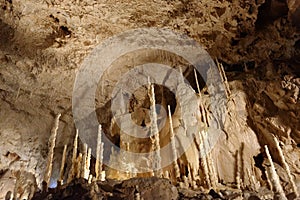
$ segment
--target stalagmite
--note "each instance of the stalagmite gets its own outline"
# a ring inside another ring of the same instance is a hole
[[[198,184],[200,177],[196,169],[192,169],[193,184],[192,187],[193,185],[194,189],[197,189],[198,188]]]
[[[185,188],[184,183],[183,182],[179,182],[179,187],[181,188]]]
[[[88,148],[88,152],[86,158],[84,168],[84,176],[83,178],[87,180],[89,179],[90,172],[90,168],[91,152],[91,148]]]
[[[107,172],[103,171],[101,173],[101,179],[99,180],[104,181],[105,181],[106,177],[106,173]]]
[[[49,184],[51,176],[53,164],[53,160],[55,144],[56,140],[57,132],[59,124],[59,120],[61,116],[61,114],[58,114],[55,119],[54,125],[51,131],[51,135],[49,139],[49,150],[48,154],[47,163],[46,169],[43,182],[44,182],[45,186],[44,184],[46,191],[49,186]]]
[[[197,88],[198,92],[199,95],[201,92],[198,80],[196,69],[194,69],[194,74]]]
[[[249,184],[250,188],[256,191],[255,186],[255,182],[251,174],[249,169],[247,169],[247,173],[249,180]]]
[[[204,152],[206,153],[206,157],[205,155],[207,165],[208,173],[208,179],[209,177],[211,187],[215,189],[217,185],[217,182],[215,172],[215,168],[212,160],[210,156],[210,153],[208,152],[208,148],[206,144],[208,144],[204,141],[206,141],[205,138],[207,138],[207,133],[205,132],[203,132],[202,137],[203,137],[202,141],[203,141]]]
[[[170,105],[168,105],[168,111],[170,127],[170,138],[172,151],[173,155],[172,154],[173,158],[173,159],[177,157],[177,152],[175,144],[175,137],[173,127],[173,125],[171,113]],[[175,174],[176,179],[179,179],[180,177],[180,171],[179,167],[177,163],[177,159],[176,158],[173,162]]]
[[[212,172],[212,177],[213,187],[216,188],[217,188],[218,182],[219,184],[218,180],[218,176],[215,166],[214,161],[211,157],[211,153],[208,158],[210,160]]]
[[[81,177],[82,161],[83,157],[82,153],[79,153],[79,154],[75,162],[75,166],[74,164],[75,169],[74,174],[77,179],[79,179]]]
[[[58,184],[61,185],[63,185],[64,175],[64,170],[65,166],[66,158],[67,145],[64,145],[64,148],[62,156],[61,166],[60,171],[60,175],[58,180]]]
[[[76,172],[75,174],[76,168],[76,162],[77,156],[78,140],[78,132],[79,132],[77,128],[76,130],[76,134],[74,139],[73,148],[72,159],[71,168],[68,175],[67,183],[70,183],[74,178],[75,176],[76,178]]]
[[[185,80],[183,73],[182,67],[179,67],[179,71],[181,76],[180,75],[181,81],[180,79],[181,83],[184,83],[184,78]]]
[[[192,189],[196,189],[198,188],[195,179],[196,181],[194,173],[193,171],[194,171],[191,165],[189,163],[188,165],[188,172],[189,170],[188,177],[189,183],[192,188]]]
[[[187,178],[184,174],[183,178],[184,184],[184,188],[189,188],[189,183],[188,176]]]
[[[219,71],[221,77],[226,90],[225,90],[227,98],[229,98],[231,94],[230,88],[228,83],[227,78],[225,73],[224,68],[222,64],[218,62],[218,61],[217,59],[217,64]]]
[[[169,171],[165,171],[164,173],[164,177],[165,179],[169,179],[170,178]]]
[[[88,183],[91,184],[92,182],[93,177],[91,173],[88,178]]]
[[[193,180],[191,172],[192,171],[191,168],[190,164],[187,165],[188,172],[188,176],[187,177],[190,185],[191,185]]]
[[[273,190],[273,185],[271,181],[271,177],[270,172],[269,170],[266,170],[265,173],[267,180],[268,186],[269,184],[269,188],[272,192]]]
[[[85,143],[83,147],[83,153],[81,165],[81,177],[84,178],[85,178],[86,170],[86,165],[87,155],[88,147],[86,143]]]
[[[18,88],[15,101],[17,101],[20,93],[20,89],[21,89],[19,86]]]
[[[204,141],[202,132],[199,132],[199,135],[200,145],[202,144],[202,146],[200,146],[200,156],[201,154],[200,159],[204,175],[207,188],[210,188],[211,187],[211,183],[209,175],[209,173],[207,164],[206,155],[207,157],[206,152],[204,145]]]
[[[201,116],[203,119],[204,124],[207,126],[208,126],[208,117],[205,109],[204,108],[202,101],[201,91],[200,89],[197,73],[195,69],[194,70],[194,74],[196,82],[198,92],[199,98],[200,110]]]
[[[204,113],[206,120],[206,126],[209,127],[210,127],[210,117],[208,109],[205,107],[204,108]]]
[[[140,193],[138,192],[136,193],[135,194],[135,200],[141,200]]]
[[[150,116],[151,118],[151,134],[152,146],[153,154],[154,154],[152,162],[153,162],[153,167],[155,171],[154,172],[155,176],[160,177],[162,177],[161,163],[160,148],[159,137],[159,133],[157,125],[157,116],[155,103],[156,104],[155,100],[155,96],[154,87],[150,82],[150,80],[148,80],[149,87],[149,91],[148,93],[150,100],[150,101],[152,108]]]
[[[210,182],[211,184],[211,186],[214,190],[216,187],[216,186],[213,173],[212,165],[209,153],[207,153],[206,156],[206,160],[208,168]]]
[[[238,149],[236,152],[236,185],[237,189],[241,190],[239,189],[241,189],[241,185],[240,170],[240,158],[239,154],[240,156]]]
[[[252,175],[249,169],[247,169],[247,173],[249,178],[250,186],[254,191],[258,191],[260,187],[260,184],[256,179],[254,175]]]
[[[271,166],[270,175],[271,175],[270,179],[271,177],[271,183],[272,183],[276,193],[278,193],[280,195],[280,199],[284,200],[288,200],[287,199],[284,192],[282,187],[280,183],[279,177],[276,171],[275,167],[268,149],[267,145],[265,145],[265,150],[266,154]]]
[[[141,200],[141,197],[139,191],[138,192],[139,188],[138,185],[136,185],[135,190],[135,195],[134,193],[135,198],[133,199],[137,200]]]
[[[101,137],[101,133],[102,129],[101,130],[101,125],[99,125],[98,130],[97,144],[96,155],[95,172],[96,176],[96,180],[100,180],[100,178],[102,170],[103,153],[103,145]]]
[[[279,144],[279,142],[275,136],[274,135],[274,140],[277,148],[279,152],[279,156],[280,156],[283,166],[286,171],[289,178],[290,182],[292,186],[293,192],[295,193],[296,197],[299,197],[299,195],[297,187],[295,183],[291,174],[289,166],[286,161],[281,148]]]
[[[13,200],[13,193],[10,191],[8,191],[5,196],[5,200]]]
[[[78,141],[78,131],[79,133],[78,129],[76,129],[76,133],[73,146],[72,162],[73,163],[74,162],[75,164],[77,156]]]

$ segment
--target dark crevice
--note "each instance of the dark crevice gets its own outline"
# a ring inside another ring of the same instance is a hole
[[[72,32],[67,28],[69,27],[64,26],[60,26],[60,29],[63,36],[66,36],[71,35]]]
[[[14,29],[9,25],[4,22],[0,19],[0,49],[2,50],[6,50],[11,47],[11,40],[13,39],[14,35]]]
[[[59,23],[59,19],[55,17],[54,17],[51,13],[49,17],[53,19],[56,23]]]
[[[243,63],[231,64],[225,63],[227,62],[219,61],[221,62],[223,66],[225,71],[228,72],[246,72],[244,71],[255,69],[256,65],[256,62],[254,61],[250,61]]]
[[[284,16],[287,16],[288,12],[288,7],[286,1],[280,0],[266,0],[265,3],[260,6],[258,10],[258,15],[257,20],[255,25],[257,30],[260,30],[266,28],[264,27],[272,23],[277,19]]]
[[[266,177],[265,170],[266,172],[264,165],[263,167],[264,155],[263,153],[259,153],[258,155],[253,157],[253,158],[255,162],[254,166],[260,169],[262,173],[262,177],[260,177],[264,180],[268,179]]]

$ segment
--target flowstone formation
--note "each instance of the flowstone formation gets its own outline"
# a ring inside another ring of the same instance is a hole
[[[0,0],[0,199],[60,199],[65,198],[112,199],[299,199],[300,173],[300,105],[300,71],[299,0],[226,1],[214,0],[210,1],[186,0],[164,1],[108,1],[6,0]],[[84,58],[105,39],[133,28],[161,27],[186,34],[201,44],[216,61],[222,81],[224,97],[213,99],[216,103],[224,105],[227,109],[220,111],[223,117],[214,116],[212,100],[208,92],[208,86],[185,60],[161,51],[145,51],[133,52],[115,61],[100,81],[98,89],[104,91],[103,97],[97,92],[95,101],[99,127],[114,144],[127,151],[138,153],[150,152],[161,148],[170,143],[170,151],[165,155],[157,155],[136,160],[116,152],[105,152],[103,139],[97,131],[92,139],[97,145],[92,147],[82,143],[73,121],[71,99],[75,77]],[[164,115],[167,121],[156,137],[139,139],[123,134],[110,113],[110,96],[114,85],[126,71],[138,65],[140,61],[158,62],[171,66],[187,79],[198,99],[198,104],[184,104],[189,111],[196,114],[194,119],[186,119],[180,109],[177,97],[166,88],[160,85],[144,86],[135,91],[130,100],[131,119],[138,125],[150,128],[156,134]],[[182,124],[184,120],[193,125],[191,129],[195,139],[184,154],[177,155],[186,143],[185,131]],[[170,165],[151,171],[153,167],[159,168],[164,158],[172,158],[178,156]],[[155,104],[161,104],[166,112],[149,112],[149,108]],[[220,126],[218,134],[208,131],[211,126]],[[138,173],[143,165],[145,173]],[[109,162],[112,167],[106,166],[104,162]],[[109,159],[102,156],[109,153]]]

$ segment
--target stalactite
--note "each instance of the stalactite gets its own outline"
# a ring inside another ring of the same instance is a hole
[[[101,125],[99,125],[98,130],[97,144],[96,155],[95,172],[96,176],[96,180],[99,180],[101,175],[102,169],[103,149],[102,145],[103,145],[101,137],[101,134],[102,130]]]
[[[86,165],[87,155],[88,147],[86,143],[85,143],[83,147],[83,153],[81,167],[81,177],[84,178],[85,178],[86,170]]]
[[[200,144],[202,144],[202,146],[200,148],[200,155],[201,153],[200,159],[204,175],[207,188],[210,188],[211,186],[211,182],[209,177],[209,173],[207,164],[206,155],[207,157],[204,144],[203,133],[201,132],[199,132],[199,136]]]
[[[291,174],[289,166],[286,161],[281,148],[279,144],[279,142],[275,136],[274,135],[274,140],[277,148],[279,152],[279,155],[283,165],[283,167],[286,171],[289,178],[289,180],[292,186],[293,192],[295,193],[296,197],[299,197],[299,195],[297,187],[295,183]]]
[[[150,118],[151,116],[151,133],[152,147],[154,155],[154,157],[152,161],[153,163],[154,172],[155,176],[160,177],[162,176],[161,163],[160,148],[159,137],[159,133],[157,125],[157,115],[155,107],[156,102],[155,101],[155,96],[154,87],[150,82],[150,80],[148,80],[149,87],[149,91],[148,93],[150,100],[150,101],[152,108]]]
[[[49,139],[49,150],[48,154],[47,163],[46,169],[43,182],[44,182],[44,188],[42,188],[47,190],[47,189],[49,186],[51,175],[52,174],[53,160],[55,144],[56,140],[57,132],[59,124],[59,120],[61,116],[61,114],[58,114],[55,119],[54,125],[51,131],[51,135]]]
[[[64,171],[66,159],[67,145],[64,145],[64,149],[63,151],[61,164],[60,173],[58,181],[58,185],[63,185],[64,175]]]
[[[175,136],[174,134],[173,125],[171,113],[170,105],[168,105],[168,111],[170,127],[170,139],[173,156],[173,159],[177,157],[177,152],[175,144]],[[176,179],[179,179],[180,177],[180,171],[179,167],[177,163],[177,159],[176,158],[173,162],[173,163],[175,174]]]
[[[284,192],[282,187],[280,183],[279,177],[277,173],[273,162],[268,148],[266,144],[265,146],[265,150],[266,154],[271,166],[270,171],[271,178],[271,182],[273,185],[274,190],[275,188],[275,193],[278,193],[280,197],[280,199],[284,200],[288,200],[287,199]]]
[[[78,132],[79,132],[77,128],[76,130],[76,134],[74,139],[73,148],[71,168],[69,171],[67,182],[68,183],[70,183],[74,178],[75,176],[76,178],[76,172],[75,174],[76,169],[75,165],[76,165],[77,154],[78,142]]]

